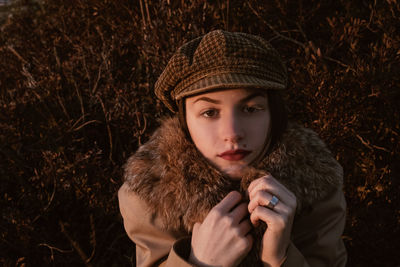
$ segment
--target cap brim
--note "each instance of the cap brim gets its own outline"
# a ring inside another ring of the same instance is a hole
[[[184,88],[179,92],[175,96],[175,101],[185,97],[222,89],[252,88],[276,89],[281,90],[286,88],[286,84],[283,84],[278,82],[267,80],[246,74],[238,73],[219,73],[218,75],[208,76],[203,78]]]

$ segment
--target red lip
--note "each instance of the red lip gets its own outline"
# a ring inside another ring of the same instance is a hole
[[[247,156],[247,155],[251,153],[251,151],[240,149],[236,149],[238,150],[229,150],[224,152],[220,154],[218,154],[218,156],[226,160],[231,161],[237,161],[242,159]]]

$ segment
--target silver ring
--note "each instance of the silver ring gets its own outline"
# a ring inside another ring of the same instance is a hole
[[[273,210],[276,205],[278,204],[279,200],[276,196],[272,196],[272,198],[268,204],[267,207],[268,208],[272,210]]]

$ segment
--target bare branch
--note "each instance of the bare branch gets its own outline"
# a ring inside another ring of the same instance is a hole
[[[87,267],[92,267],[92,265],[89,261],[89,259],[85,253],[79,245],[79,243],[72,239],[72,238],[65,228],[64,222],[60,221],[59,222],[61,229],[61,231],[66,237],[77,252],[80,257]]]

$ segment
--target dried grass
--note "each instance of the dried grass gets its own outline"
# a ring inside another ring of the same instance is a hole
[[[393,266],[399,263],[396,249],[400,241],[399,176],[400,169],[399,148],[400,7],[396,0],[380,1],[268,1],[194,1],[81,1],[51,0],[39,2],[24,1],[24,6],[3,21],[0,27],[0,126],[1,228],[0,263],[4,266],[42,266],[47,265],[70,266],[84,265],[107,266],[135,265],[133,246],[125,235],[118,210],[116,192],[121,183],[121,167],[128,156],[149,137],[167,111],[154,97],[152,87],[173,51],[185,41],[215,28],[259,34],[272,42],[287,62],[291,81],[286,97],[292,118],[316,130],[328,144],[345,170],[345,191],[348,203],[348,219],[344,237],[349,253],[349,266]]]

